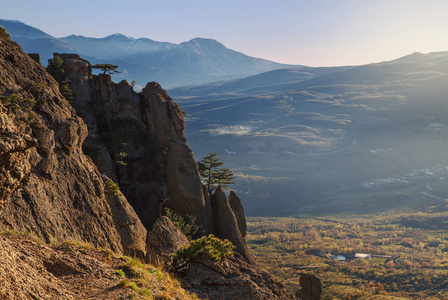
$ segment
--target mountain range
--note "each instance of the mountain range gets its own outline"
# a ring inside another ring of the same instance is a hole
[[[398,209],[430,209],[448,197],[448,113],[448,51],[427,54],[415,53],[395,60],[367,65],[330,68],[316,68],[304,67],[276,70],[242,79],[190,87],[177,88],[167,91],[186,113],[187,135],[189,143],[198,158],[210,152],[216,152],[236,174],[236,189],[242,197],[247,213],[251,215],[283,215],[346,212],[368,213]]]
[[[0,26],[4,27],[15,41],[28,53],[40,53],[44,65],[48,59],[53,58],[53,53],[72,53],[77,54],[93,63],[110,63],[119,65],[121,73],[113,75],[115,80],[126,79],[136,82],[137,86],[143,86],[149,81],[157,81],[165,87],[173,87],[240,78],[280,68],[293,67],[292,65],[287,65],[248,56],[242,53],[229,49],[219,42],[213,39],[197,38],[178,44],[156,41],[146,38],[137,39],[120,34],[113,34],[103,38],[95,38],[73,35],[61,38],[54,37],[36,28],[15,20],[0,20]]]

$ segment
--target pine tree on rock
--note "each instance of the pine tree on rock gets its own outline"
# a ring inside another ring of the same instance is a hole
[[[118,65],[108,64],[96,64],[91,67],[94,69],[101,69],[103,75],[109,74],[120,73],[118,70],[115,70],[119,67]]]
[[[211,153],[208,155],[203,157],[198,163],[198,169],[200,173],[203,184],[205,184],[210,194],[211,194],[220,186],[223,188],[227,188],[229,184],[234,184],[233,179],[235,178],[233,172],[226,168],[220,168],[224,163],[218,158],[216,153]]]

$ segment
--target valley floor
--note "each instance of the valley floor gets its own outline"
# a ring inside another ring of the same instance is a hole
[[[284,283],[290,291],[298,290],[299,278],[301,272],[316,275],[321,279],[323,287],[323,299],[448,299],[448,213],[439,211],[438,213],[414,213],[309,217],[267,218],[256,217],[248,218],[248,242],[251,252],[260,266],[270,271]],[[370,254],[372,259],[355,258],[355,253]]]

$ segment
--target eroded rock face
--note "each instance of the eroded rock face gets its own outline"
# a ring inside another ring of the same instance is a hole
[[[101,172],[118,182],[123,193],[136,211],[146,228],[150,229],[159,216],[162,206],[167,206],[181,214],[193,214],[201,225],[205,205],[202,187],[193,153],[186,143],[183,118],[180,108],[156,82],[148,83],[140,95],[136,94],[131,85],[125,81],[115,84],[108,75],[91,76],[91,68],[88,62],[72,55],[61,55],[64,61],[64,67],[71,81],[71,87],[75,95],[74,105],[82,115],[89,128],[89,133],[83,149],[94,161]]]
[[[3,103],[7,109],[1,108],[0,142],[3,146],[0,159],[1,172],[6,179],[3,183],[4,195],[12,192],[7,205],[2,212],[0,223],[15,230],[32,232],[49,240],[80,240],[89,242],[96,246],[111,249],[120,253],[124,250],[121,237],[114,222],[113,213],[121,215],[124,206],[117,205],[113,211],[104,194],[104,184],[100,174],[90,158],[83,154],[81,146],[88,133],[86,125],[60,93],[57,82],[49,75],[43,67],[26,55],[18,45],[5,38],[0,38],[0,88]],[[23,188],[18,189],[26,177],[27,183]],[[145,251],[143,239],[141,251]]]
[[[237,219],[233,211],[225,194],[219,186],[210,199],[213,212],[213,218],[215,226],[216,234],[219,237],[223,239],[227,239],[233,243],[236,247],[236,251],[250,264],[255,264],[255,262],[247,248],[246,242],[241,233],[240,230]],[[236,195],[232,197],[235,198]]]
[[[120,236],[124,254],[132,257],[136,257],[142,260],[146,260],[146,243],[147,231],[131,206],[121,192],[118,191],[114,194],[106,193],[106,199],[110,206],[115,227]],[[103,175],[103,180],[107,183],[108,178]]]
[[[242,207],[241,201],[234,191],[231,191],[229,196],[228,198],[229,204],[236,218],[238,225],[238,227],[242,237],[245,238],[246,236],[247,227],[245,215],[243,205]]]
[[[182,286],[186,289],[196,294],[201,298],[221,300],[254,300],[267,299],[271,300],[280,299],[284,300],[291,299],[296,299],[271,275],[267,272],[259,268],[249,264],[240,256],[237,254],[232,258],[224,258],[220,263],[215,263],[206,256],[202,254],[197,261],[190,264],[189,268],[182,274],[181,278]]]
[[[171,199],[167,205],[175,211],[183,215],[187,214],[191,214],[195,216],[200,224],[202,224],[202,216],[205,205],[204,197],[195,159],[191,150],[187,143],[184,135],[185,123],[180,108],[156,82],[151,82],[143,90],[144,97],[141,105],[146,108],[143,112],[145,120],[153,134],[154,138],[162,149],[167,149],[165,158],[166,166],[166,178]]]
[[[153,226],[152,230],[148,232],[147,247],[147,260],[149,263],[157,266],[163,264],[161,263],[167,260],[170,254],[174,253],[182,247],[189,244],[188,238],[173,224],[169,218],[162,216],[164,217],[159,218]]]
[[[7,109],[0,103],[0,187],[0,214],[10,196],[14,191],[23,186],[31,171],[31,165],[29,161],[29,153],[28,149],[37,145],[37,140],[26,134],[20,133],[13,121],[9,116],[8,118]]]

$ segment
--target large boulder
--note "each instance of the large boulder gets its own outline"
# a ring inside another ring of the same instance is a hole
[[[154,265],[159,265],[168,259],[170,254],[174,253],[178,250],[184,246],[189,244],[188,238],[173,224],[169,218],[163,216],[157,220],[152,229],[148,232],[147,241],[147,261]]]
[[[296,296],[300,299],[307,300],[319,300],[321,297],[322,288],[321,285],[319,278],[313,275],[305,274],[301,274],[299,279],[300,285],[301,288],[296,292]]]
[[[284,286],[280,283],[269,273],[255,266],[248,264],[240,255],[236,254],[233,258],[225,258],[221,262],[215,263],[206,255],[201,255],[196,261],[191,263],[187,269],[183,271],[180,277],[182,285],[184,288],[196,294],[201,298],[219,300],[255,300],[266,299],[273,300],[278,299],[287,300],[296,298],[287,291]]]

